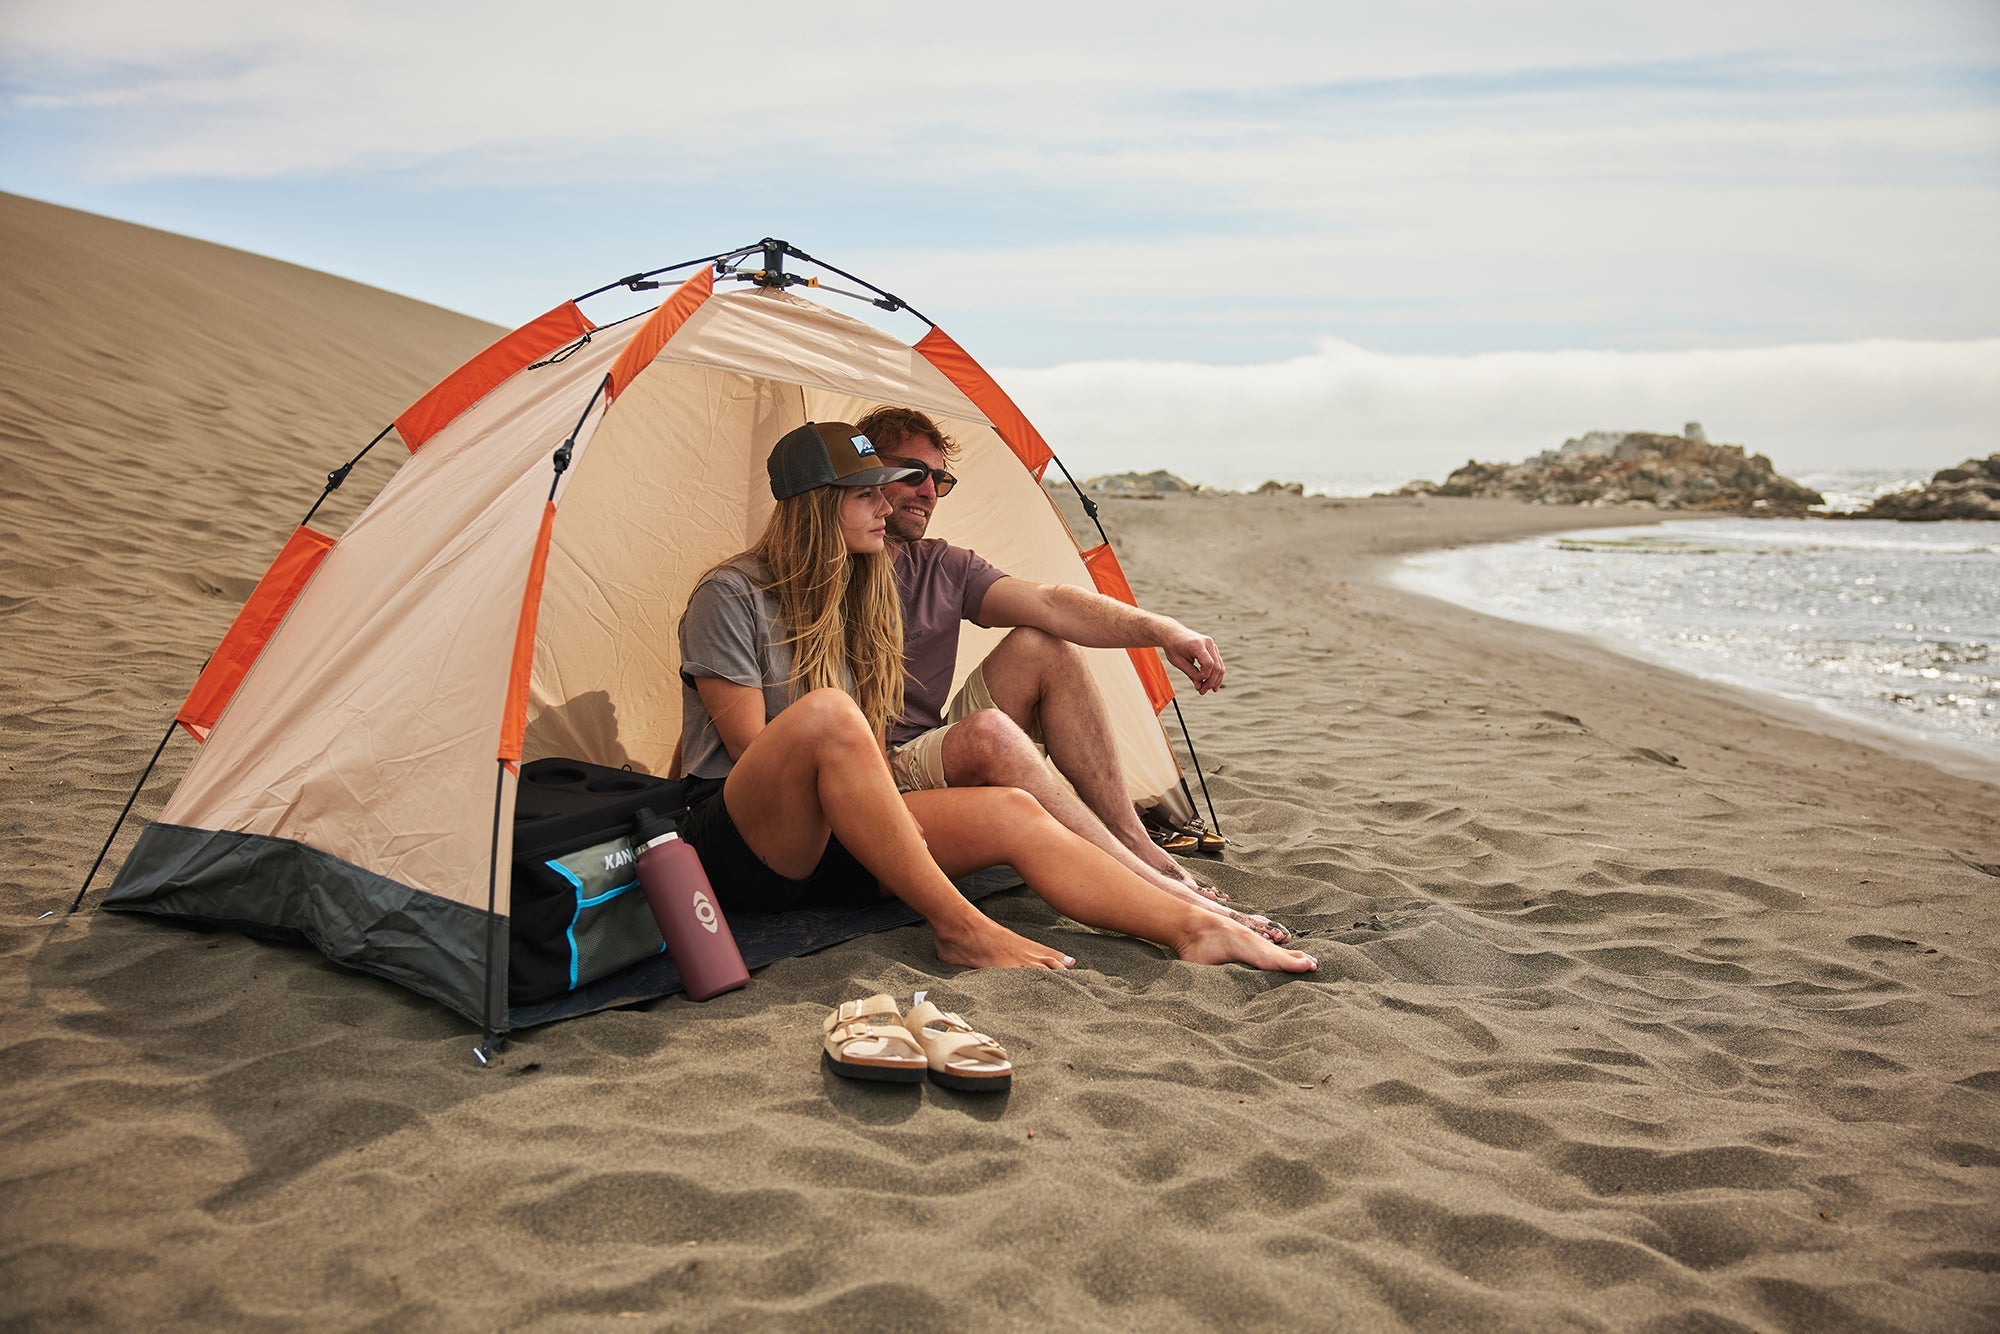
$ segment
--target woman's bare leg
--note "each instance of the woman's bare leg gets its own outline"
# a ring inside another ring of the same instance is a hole
[[[967,966],[1070,967],[1074,959],[1015,933],[988,918],[961,895],[926,848],[918,825],[898,794],[883,752],[851,698],[837,690],[816,690],[804,696],[770,721],[742,752],[724,785],[723,800],[743,840],[772,871],[797,880],[810,874],[824,852],[831,833],[894,895],[922,915],[932,928],[940,960]]]
[[[949,788],[906,793],[903,798],[923,829],[931,854],[947,876],[958,876],[995,864],[1010,864],[1034,892],[1062,914],[1084,924],[1128,934],[1160,944],[1188,962],[1240,962],[1271,971],[1306,972],[1316,969],[1316,961],[1303,952],[1281,948],[1242,924],[1158,891],[1096,846],[1067,829],[1026,792],[1011,788]]]

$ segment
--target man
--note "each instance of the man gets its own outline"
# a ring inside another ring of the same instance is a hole
[[[903,718],[890,729],[891,765],[902,790],[991,785],[1024,788],[1056,819],[1165,891],[1242,919],[1281,944],[1290,934],[1268,919],[1232,913],[1147,836],[1128,795],[1105,708],[1077,647],[1156,647],[1204,693],[1222,688],[1225,668],[1215,641],[1173,620],[1070,585],[1036,583],[1008,576],[972,552],[925,536],[934,508],[957,482],[946,468],[956,446],[922,411],[885,405],[856,423],[888,465],[923,469],[921,479],[884,485],[905,621],[906,702]],[[962,619],[985,627],[1014,627],[948,703]]]

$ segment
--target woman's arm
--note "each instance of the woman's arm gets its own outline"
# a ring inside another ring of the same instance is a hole
[[[744,751],[766,725],[764,696],[761,689],[706,676],[695,679],[696,689],[732,762],[740,759]]]

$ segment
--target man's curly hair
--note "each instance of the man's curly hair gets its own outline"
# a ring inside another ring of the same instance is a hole
[[[924,413],[912,408],[884,405],[876,407],[855,423],[857,429],[873,443],[879,453],[895,454],[907,439],[913,436],[928,438],[949,462],[955,459],[959,446]]]

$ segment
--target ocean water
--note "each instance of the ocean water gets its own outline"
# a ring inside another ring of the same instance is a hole
[[[1451,468],[1408,467],[1366,470],[1282,467],[1258,469],[1244,466],[1240,462],[1217,458],[1205,471],[1185,473],[1186,479],[1223,490],[1248,491],[1267,480],[1300,481],[1308,495],[1356,497],[1391,491],[1419,477],[1442,483]],[[1910,469],[1841,469],[1790,474],[1795,480],[1822,493],[1826,503],[1819,508],[1828,512],[1849,512],[1865,508],[1876,496],[1926,484],[1934,468]]]
[[[1987,765],[2000,763],[2000,525],[1965,522],[1902,524],[1886,521],[1711,518],[1552,536],[1521,542],[1428,553],[1405,560],[1394,577],[1399,585],[1494,615],[1583,633],[1622,651],[1698,675],[1806,703]]]

